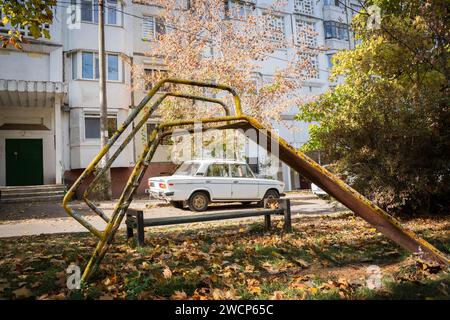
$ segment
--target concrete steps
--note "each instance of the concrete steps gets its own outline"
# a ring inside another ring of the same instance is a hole
[[[57,201],[62,200],[65,194],[66,190],[66,185],[58,185],[53,185],[24,186],[16,186],[0,187],[0,203],[14,203],[26,201]]]

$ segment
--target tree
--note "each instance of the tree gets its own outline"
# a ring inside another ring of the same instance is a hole
[[[304,96],[300,91],[304,80],[317,72],[313,66],[313,60],[321,48],[309,47],[307,39],[314,31],[305,27],[295,43],[285,37],[284,32],[275,22],[276,10],[283,6],[281,2],[267,8],[264,14],[258,13],[254,5],[235,2],[229,7],[223,0],[201,1],[189,1],[187,7],[179,4],[185,1],[168,0],[159,2],[160,14],[154,26],[158,35],[151,43],[151,47],[147,55],[153,58],[156,64],[163,65],[166,71],[145,74],[142,66],[137,66],[134,71],[137,76],[144,79],[144,83],[152,83],[167,76],[204,81],[213,81],[227,84],[235,88],[242,98],[245,112],[259,119],[269,126],[280,117],[283,111],[304,101]],[[222,110],[197,103],[185,102],[178,100],[168,100],[162,107],[161,115],[166,119],[195,118],[217,115]],[[258,77],[262,62],[275,55],[277,49],[286,49],[288,53],[283,58],[274,60],[281,65],[273,77]],[[206,93],[217,94],[214,90],[199,91],[190,93]],[[229,106],[233,105],[232,100],[227,97],[222,98],[226,98]]]
[[[322,150],[334,171],[346,178],[358,190],[392,213],[432,213],[447,212],[450,204],[450,122],[449,95],[449,33],[447,24],[448,8],[445,1],[437,0],[418,1],[408,0],[397,2],[385,0],[365,1],[363,11],[355,17],[352,26],[358,44],[354,50],[341,51],[333,57],[332,81],[344,76],[343,82],[319,98],[316,102],[302,105],[297,119],[318,122],[310,126],[310,139],[303,150]],[[381,8],[382,18],[380,27],[376,29],[367,28],[368,15],[365,8],[373,4]]]
[[[2,42],[2,48],[11,45],[19,49],[22,49],[22,43],[26,43],[26,41],[20,33],[20,28],[28,28],[32,36],[36,39],[43,36],[48,39],[50,39],[50,35],[48,30],[42,27],[43,24],[52,23],[53,19],[53,12],[52,8],[56,5],[56,0],[49,0],[45,1],[37,0],[28,0],[24,1],[10,0],[0,0],[1,16],[1,24],[10,26],[10,28],[7,35],[0,35],[0,39]]]

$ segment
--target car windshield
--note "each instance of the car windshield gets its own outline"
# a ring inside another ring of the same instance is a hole
[[[185,162],[175,171],[174,175],[178,175],[193,176],[198,170],[200,166],[200,163],[186,162]]]

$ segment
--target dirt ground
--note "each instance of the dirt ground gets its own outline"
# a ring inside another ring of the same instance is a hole
[[[293,233],[287,234],[283,232],[281,219],[275,217],[273,230],[265,232],[261,221],[243,220],[228,222],[201,223],[169,227],[148,228],[145,238],[146,247],[135,248],[133,241],[126,243],[124,231],[120,231],[98,271],[83,291],[67,289],[66,283],[68,275],[66,269],[71,264],[84,268],[94,248],[97,239],[87,233],[73,233],[0,238],[0,299],[224,299],[449,299],[450,285],[449,270],[441,266],[435,266],[424,263],[419,256],[411,255],[386,238],[361,219],[349,213],[335,217],[329,216],[301,216],[293,219]],[[404,224],[448,255],[450,251],[450,217],[408,220]],[[374,268],[378,272],[374,287],[369,286]]]

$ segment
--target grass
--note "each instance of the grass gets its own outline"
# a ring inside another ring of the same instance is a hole
[[[345,216],[293,219],[293,234],[283,234],[281,220],[274,219],[274,228],[269,232],[264,231],[262,222],[249,221],[209,223],[149,229],[146,234],[146,247],[134,248],[127,245],[123,233],[118,234],[115,244],[111,247],[100,268],[83,291],[66,289],[67,275],[65,271],[68,265],[73,263],[82,267],[86,264],[97,240],[87,234],[59,234],[0,239],[0,299],[177,299],[181,298],[206,299],[449,299],[450,281],[448,270],[425,269],[409,254],[377,232],[362,220],[350,214]],[[441,217],[433,219],[416,219],[407,221],[406,225],[428,240],[446,254],[450,254],[450,218]],[[368,268],[372,265],[378,265],[381,271],[382,286],[374,290],[367,288]]]

